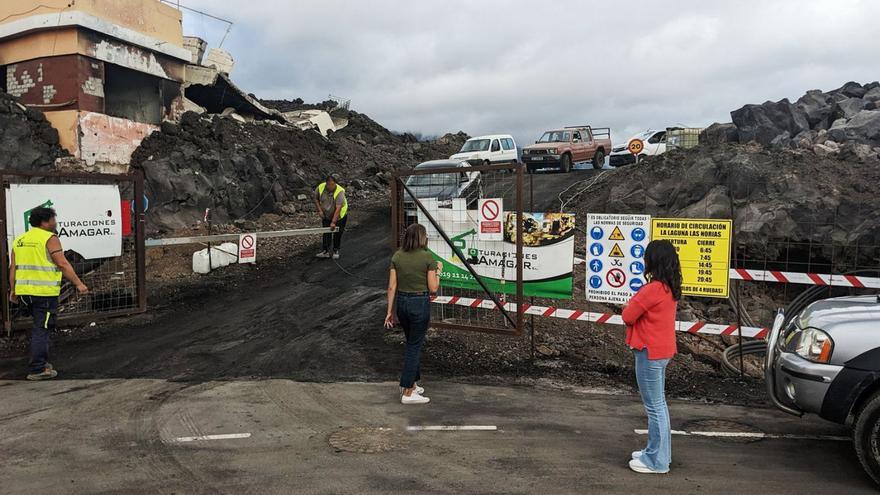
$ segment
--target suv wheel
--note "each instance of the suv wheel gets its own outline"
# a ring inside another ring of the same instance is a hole
[[[564,154],[562,157],[560,168],[562,173],[569,173],[571,170],[571,156],[568,154]]]
[[[875,483],[880,484],[880,391],[877,391],[868,401],[859,413],[854,425],[854,444],[856,453],[865,470]]]
[[[605,160],[605,156],[603,151],[597,150],[594,155],[593,162],[593,168],[600,171],[604,166]]]

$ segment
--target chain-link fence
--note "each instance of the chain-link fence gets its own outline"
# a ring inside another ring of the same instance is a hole
[[[523,225],[516,220],[522,216],[522,194],[523,172],[521,167],[508,165],[471,166],[450,161],[440,161],[409,171],[396,173],[392,185],[392,237],[394,250],[400,247],[406,227],[418,221],[428,230],[429,248],[444,265],[438,300],[451,302],[434,308],[435,327],[517,335],[522,332],[522,318],[517,302],[523,298],[523,266],[515,261],[523,256]],[[479,208],[485,208],[487,225],[480,225]],[[498,200],[485,203],[480,200]]]
[[[578,326],[598,321],[591,316],[620,313],[616,305],[591,302],[586,299],[587,266],[582,262],[588,258],[586,223],[588,213],[640,214],[658,218],[687,219],[732,219],[730,258],[725,267],[730,275],[729,298],[684,297],[677,318],[683,322],[714,323],[725,329],[721,336],[704,334],[685,336],[685,344],[714,340],[708,344],[721,349],[742,339],[740,328],[752,328],[748,336],[763,336],[761,329],[770,326],[778,309],[785,307],[808,290],[812,299],[851,294],[875,293],[877,289],[869,279],[880,277],[880,246],[874,226],[880,225],[880,212],[866,205],[845,202],[823,209],[821,197],[814,209],[766,199],[786,196],[778,190],[787,186],[741,176],[730,163],[731,170],[694,198],[692,188],[671,188],[667,198],[657,198],[648,193],[654,185],[636,175],[620,183],[621,175],[606,172],[569,174],[565,187],[556,187],[560,176],[527,175],[521,188],[524,236],[537,229],[528,223],[538,215],[549,218],[561,214],[575,214],[575,224],[564,235],[573,239],[576,263],[570,276],[571,295],[529,293],[528,274],[524,280],[524,309],[550,308],[536,317],[533,310],[524,315],[525,329],[535,333],[564,323],[557,319],[570,316]],[[514,176],[500,171],[481,171],[478,189],[460,188],[457,177],[399,174],[400,179],[431,208],[453,211],[454,200],[470,211],[467,221],[474,225],[480,198],[504,198],[505,207],[513,204],[510,192],[518,189]],[[445,321],[504,329],[504,319],[486,292],[454,285],[445,277],[433,311]],[[404,227],[412,221],[424,221],[402,186],[395,189],[395,247],[399,246]],[[498,248],[499,242],[459,244],[478,253]],[[493,285],[490,292],[501,302],[512,302],[508,290]],[[451,240],[470,229],[463,225],[452,230]],[[687,176],[656,179],[684,183]],[[460,196],[445,195],[446,185]],[[553,179],[555,188],[540,184]],[[517,263],[512,262],[504,269],[513,269]]]
[[[146,305],[144,249],[143,178],[139,173],[120,175],[54,172],[28,172],[5,170],[0,172],[0,180],[4,193],[0,198],[1,216],[7,235],[0,249],[3,261],[0,282],[3,294],[9,294],[9,260],[12,238],[27,229],[27,218],[30,208],[38,206],[54,206],[59,212],[58,233],[67,258],[82,281],[90,289],[88,294],[81,296],[68,280],[64,280],[59,298],[58,320],[70,322],[122,315],[145,311]],[[3,324],[8,330],[25,322],[24,308],[4,297],[2,307]],[[78,211],[81,206],[90,213],[81,217],[61,210],[65,205],[75,205]],[[101,193],[100,206],[94,206],[97,198],[90,195],[93,191]],[[67,200],[60,204],[58,198],[52,196],[68,196]],[[100,256],[106,252],[119,253],[113,256]],[[100,221],[93,212],[100,209]],[[54,186],[58,187],[32,188],[28,186]],[[102,186],[100,190],[84,186]],[[76,248],[87,244],[90,249]],[[23,210],[25,218],[18,218]]]

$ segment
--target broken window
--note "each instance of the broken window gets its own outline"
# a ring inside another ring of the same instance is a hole
[[[105,113],[110,116],[122,118],[142,123],[155,124],[161,123],[165,114],[165,98],[162,92],[168,92],[168,82],[160,78],[111,64],[106,64],[105,73]]]

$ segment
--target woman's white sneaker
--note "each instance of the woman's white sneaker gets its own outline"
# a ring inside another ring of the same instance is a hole
[[[638,473],[651,474],[665,474],[669,471],[657,471],[650,468],[642,463],[640,459],[632,459],[629,463],[630,469]]]
[[[431,401],[430,399],[421,395],[418,391],[413,391],[410,396],[402,395],[401,398],[401,403],[405,405],[414,404],[425,404]]]

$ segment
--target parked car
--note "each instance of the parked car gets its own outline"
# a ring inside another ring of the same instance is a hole
[[[767,352],[764,365],[767,390],[772,402],[783,411],[793,414],[814,413],[825,419],[851,427],[856,454],[868,474],[880,485],[880,295],[829,298],[808,305],[803,310],[790,315],[780,312],[769,334]]]
[[[554,130],[546,131],[536,143],[523,149],[522,160],[527,167],[529,173],[546,168],[555,168],[562,172],[570,172],[574,163],[590,161],[595,169],[601,169],[604,164],[606,154],[613,148],[609,128],[592,128],[588,126],[574,126]]]
[[[475,209],[482,192],[482,181],[480,172],[474,171],[468,162],[460,160],[433,160],[416,165],[415,170],[420,171],[436,169],[437,173],[410,176],[405,183],[416,198],[420,200],[431,198],[437,199],[440,207],[452,208],[453,199],[465,199],[467,208]],[[404,191],[404,213],[407,224],[417,220],[417,207],[414,200],[408,193]]]
[[[667,130],[647,130],[631,137],[624,144],[613,147],[610,157],[610,165],[616,167],[636,163],[648,156],[653,156],[661,154],[667,151]],[[643,150],[637,155],[632,154],[629,149],[630,142],[637,139],[643,141]]]
[[[487,135],[468,139],[464,144],[459,152],[451,156],[449,160],[455,160],[466,161],[470,164],[475,166],[482,165],[509,163],[514,164],[518,163],[518,156],[516,143],[514,139],[511,135]]]

